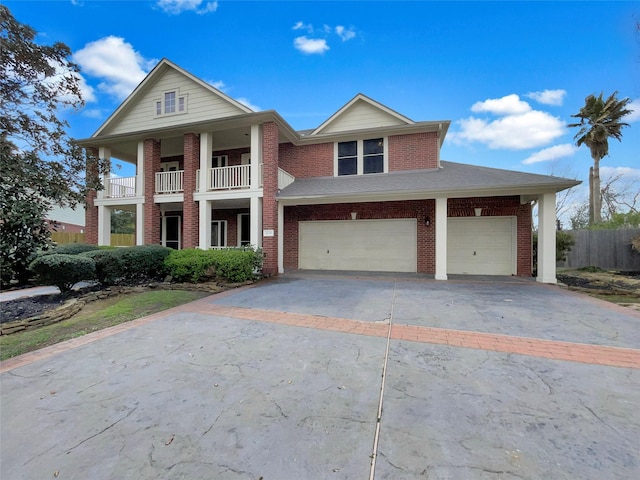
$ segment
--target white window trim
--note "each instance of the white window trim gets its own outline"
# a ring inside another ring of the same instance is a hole
[[[160,98],[155,98],[153,102],[153,107],[155,115],[155,118],[168,117],[168,116],[181,115],[188,113],[188,93],[181,93],[179,89],[171,89],[163,91]],[[169,93],[175,93],[175,112],[165,113],[165,94]],[[179,111],[179,106],[181,97],[184,102],[184,110]],[[158,115],[157,108],[158,104],[160,104],[160,112]]]
[[[216,160],[218,159],[222,160],[222,165],[219,166],[224,167],[228,166],[228,155],[213,155],[212,158],[212,166],[216,164]],[[216,168],[218,167],[214,167],[212,168]]]
[[[228,245],[228,224],[227,220],[217,220],[215,219],[211,221],[211,224],[216,223],[220,224],[224,224],[224,234],[223,245],[210,245],[211,248],[226,248]],[[213,240],[213,235],[211,235],[211,239]]]
[[[365,137],[361,137],[356,139],[347,139],[334,142],[334,176],[338,177],[338,144],[343,142],[356,141],[357,143],[357,171],[356,175],[364,175],[364,152],[363,144],[364,140],[370,140],[376,138],[380,138],[373,135]],[[389,173],[388,145],[388,136],[382,136],[383,142],[383,172],[379,173]],[[370,173],[369,175],[375,175],[375,173]],[[345,177],[350,175],[341,175]]]

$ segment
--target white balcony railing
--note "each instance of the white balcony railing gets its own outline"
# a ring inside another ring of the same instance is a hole
[[[278,189],[283,189],[295,181],[295,177],[287,172],[283,170],[280,168],[278,168]]]
[[[175,193],[183,192],[184,188],[183,185],[184,175],[184,171],[180,170],[181,171],[156,172],[155,177],[155,188],[156,194]]]
[[[104,189],[99,196],[103,198],[119,198],[132,197],[136,196],[136,176],[130,177],[108,177],[104,177]]]
[[[240,165],[214,168],[208,170],[206,181],[206,191],[251,188],[251,164]],[[200,177],[201,171],[197,169],[196,176],[196,181],[197,189],[200,190]],[[259,172],[259,186],[262,187],[262,163]]]

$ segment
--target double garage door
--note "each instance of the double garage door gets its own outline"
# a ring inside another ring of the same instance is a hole
[[[299,268],[317,270],[372,271],[393,272],[417,272],[417,219],[393,219],[389,220],[312,221],[299,222]],[[502,275],[515,275],[515,217],[466,217],[448,219],[447,244],[447,274]]]
[[[417,226],[416,219],[394,219],[390,220],[315,221],[299,222],[299,269],[326,270],[409,272],[417,272]]]

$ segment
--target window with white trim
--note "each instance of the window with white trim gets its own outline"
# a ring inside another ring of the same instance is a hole
[[[337,142],[335,145],[335,176],[358,175],[377,173],[383,173],[388,170],[386,158],[386,138],[365,139],[343,142]]]
[[[187,94],[182,94],[177,90],[169,91],[164,92],[162,98],[155,100],[155,108],[156,116],[172,115],[177,114],[186,113],[187,109]]]
[[[228,155],[216,155],[212,156],[212,168],[224,167],[228,166]]]
[[[211,247],[227,247],[227,220],[213,220],[211,223]]]

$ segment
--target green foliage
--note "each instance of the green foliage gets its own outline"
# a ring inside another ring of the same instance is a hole
[[[0,186],[0,216],[1,220],[0,245],[0,285],[6,288],[13,280],[20,284],[28,283],[29,275],[29,265],[35,258],[39,249],[49,248],[51,242],[51,238],[47,223],[44,219],[44,212],[48,210],[47,203],[35,193],[16,188],[14,183],[4,182],[4,176]]]
[[[86,252],[98,250],[102,248],[95,245],[82,244],[76,243],[69,244],[62,244],[57,246],[50,250],[43,252],[43,255],[54,254],[77,255]]]
[[[31,263],[30,269],[36,276],[38,283],[46,285],[55,285],[63,292],[69,292],[75,283],[82,281],[89,281],[95,279],[95,264],[92,259],[78,255],[54,254],[50,255],[44,255],[37,258]]]
[[[594,273],[603,272],[605,271],[599,267],[595,266],[585,266],[585,267],[578,268],[579,271]]]
[[[575,239],[569,232],[557,230],[556,233],[556,262],[566,260],[566,256],[567,254],[575,244]],[[533,259],[534,271],[537,271],[538,255],[538,233],[534,232],[532,237],[533,247]]]
[[[180,281],[198,282],[214,276],[221,279],[232,282],[242,282],[253,279],[255,271],[261,269],[263,258],[262,251],[249,248],[233,249],[209,250],[189,249],[174,251],[170,254],[165,263],[171,276]]]
[[[569,233],[565,231],[556,231],[556,261],[562,261],[566,260],[567,254],[575,244],[575,240],[573,236]]]
[[[180,282],[191,282],[196,283],[204,279],[215,276],[215,259],[213,255],[214,250],[186,249],[181,250],[175,250],[171,252],[165,261],[165,265],[170,275],[176,280]]]
[[[108,286],[117,284],[118,280],[124,277],[123,249],[103,249],[87,251],[80,255],[92,259],[95,263],[95,268],[96,278],[101,285]]]
[[[172,249],[158,245],[148,245],[144,246],[136,246],[119,249],[119,253],[122,263],[122,280],[126,282],[136,282],[152,280],[161,280],[166,273],[165,260],[168,255],[172,252]]]
[[[135,212],[127,210],[113,209],[111,213],[111,233],[120,234],[135,234]]]
[[[60,115],[60,111],[83,106],[78,66],[68,60],[72,52],[65,44],[41,45],[35,42],[36,33],[32,28],[17,21],[5,5],[0,5],[0,170],[2,177],[0,188],[0,216],[2,223],[0,254],[1,281],[4,286],[12,281],[25,282],[28,278],[28,266],[38,250],[47,249],[51,237],[44,226],[47,213],[55,205],[63,207],[75,205],[85,199],[85,182],[86,154],[76,146],[66,132],[68,124]],[[103,170],[106,162],[96,162],[96,172]],[[100,181],[96,181],[90,188],[98,188]]]

